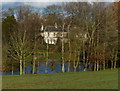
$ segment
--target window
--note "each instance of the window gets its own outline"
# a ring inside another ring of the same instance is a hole
[[[52,43],[52,38],[51,40],[51,45]]]
[[[54,43],[55,45],[56,41],[54,38]]]
[[[54,32],[54,36],[55,38],[55,34]]]
[[[49,31],[48,33],[48,38],[49,36]]]
[[[47,43],[49,43],[49,39],[47,39]]]

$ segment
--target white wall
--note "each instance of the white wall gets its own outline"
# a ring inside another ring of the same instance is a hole
[[[65,37],[67,34],[67,32],[64,32],[63,35],[59,32],[42,32],[44,33],[40,33],[42,34],[40,35],[44,37],[44,41],[49,44],[56,44],[57,42],[58,37]],[[59,34],[59,35],[58,36],[58,34]]]

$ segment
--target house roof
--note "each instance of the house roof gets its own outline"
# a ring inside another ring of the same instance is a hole
[[[44,29],[44,31],[53,32],[62,32],[62,31],[66,32],[68,30],[66,29],[62,30],[62,27],[57,27],[57,28],[53,26],[46,26]]]

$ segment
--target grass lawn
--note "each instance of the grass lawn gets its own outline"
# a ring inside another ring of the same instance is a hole
[[[118,89],[118,70],[116,69],[112,70],[108,70],[92,72],[94,71],[78,72],[55,73],[38,74],[31,74],[19,76],[20,75],[3,75],[2,80],[2,85],[3,89]]]

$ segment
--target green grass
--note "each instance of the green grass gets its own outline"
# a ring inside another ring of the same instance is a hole
[[[20,75],[3,75],[2,79],[3,83],[2,82],[3,89],[118,89],[118,70],[116,69],[114,70],[108,70],[92,72],[92,71],[81,72],[77,72],[55,73],[38,74],[34,74],[34,75],[31,74],[19,76]]]

